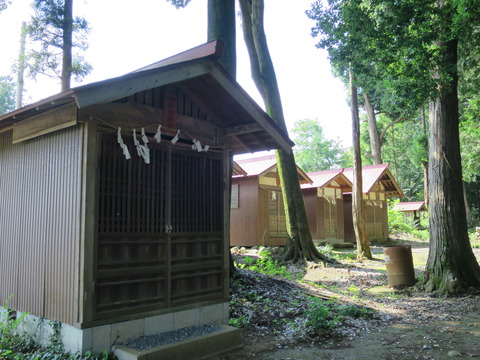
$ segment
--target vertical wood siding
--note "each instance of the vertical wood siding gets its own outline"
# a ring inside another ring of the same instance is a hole
[[[317,226],[317,194],[316,187],[312,189],[306,189],[302,191],[303,193],[308,222],[312,237],[316,241],[319,237]]]
[[[321,239],[325,239],[325,204],[326,200],[322,197],[317,197],[317,224],[318,238]]]
[[[344,241],[344,218],[343,199],[343,195],[342,193],[342,198],[337,200],[336,204],[337,208],[337,239]]]
[[[82,135],[81,127],[77,126],[13,145],[11,141],[11,132],[0,134],[0,303],[13,294],[9,307],[36,315],[72,324],[78,320],[78,284],[80,221]]]
[[[238,208],[231,209],[230,218],[230,246],[254,246],[258,245],[259,238],[258,240],[257,230],[259,227],[259,197],[258,178],[252,177],[246,177],[248,178],[237,179],[233,179],[231,183],[239,185],[238,192],[239,199]]]

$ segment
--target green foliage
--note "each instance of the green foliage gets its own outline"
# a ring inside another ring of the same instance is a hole
[[[318,334],[332,333],[337,325],[339,325],[345,321],[347,316],[355,318],[362,317],[370,317],[374,314],[372,310],[357,307],[353,305],[340,305],[333,301],[324,301],[317,298],[313,298],[308,307],[305,314],[307,319],[306,325]]]
[[[476,181],[480,172],[480,128],[479,124],[480,114],[480,97],[468,101],[469,106],[465,110],[465,120],[460,125],[460,134],[462,154],[462,160],[463,176],[465,181],[470,182]]]
[[[2,115],[12,111],[15,109],[15,103],[16,97],[15,84],[10,76],[0,76],[0,115]]]
[[[332,313],[329,307],[325,305],[323,301],[316,299],[309,304],[309,307],[306,313],[307,319],[306,325],[312,329],[315,333],[321,334],[327,332],[332,332],[336,326],[341,322],[340,316]]]
[[[192,0],[166,0],[171,3],[177,8],[177,9],[186,7],[190,2]]]
[[[11,1],[9,0],[0,0],[0,12],[6,9],[11,3]]]
[[[392,209],[395,204],[400,201],[396,201],[389,204],[388,215],[388,229],[389,233],[411,233],[414,229],[413,225],[405,219],[405,217],[403,213],[399,211],[393,210]]]
[[[14,359],[17,353],[23,353],[35,350],[36,345],[32,337],[18,333],[18,327],[23,321],[26,314],[24,314],[20,317],[16,318],[9,316],[0,323],[0,356],[2,356],[6,359]],[[4,306],[8,308],[8,301]]]
[[[17,318],[7,313],[4,319],[0,319],[0,359],[11,360],[52,360],[56,359],[61,360],[112,360],[116,358],[108,350],[98,354],[94,354],[90,352],[73,354],[65,353],[62,341],[61,332],[61,322],[51,322],[52,332],[49,338],[49,345],[45,347],[39,346],[34,337],[25,333],[21,332],[19,327],[27,314],[23,313],[20,317]],[[8,307],[8,299],[3,306],[6,310]]]
[[[425,149],[421,149],[422,144],[425,140],[425,133],[422,123],[422,115],[420,112],[417,117],[395,124],[385,135],[382,150],[383,162],[391,164],[390,170],[402,189],[405,196],[402,201],[419,201],[424,199],[424,174],[422,160],[426,154],[424,153]],[[383,128],[390,119],[379,117],[380,128]]]
[[[38,46],[30,51],[27,58],[27,62],[30,76],[35,78],[37,74],[42,74],[57,78],[61,78],[62,70],[62,57],[65,50],[63,39],[63,35],[67,30],[64,18],[64,0],[35,0],[33,3],[34,14],[27,26],[27,34]],[[70,74],[74,76],[78,82],[91,72],[92,66],[82,57],[81,52],[88,48],[87,37],[90,29],[87,21],[84,18],[78,17],[73,18],[72,35],[72,67],[68,69]]]
[[[294,149],[295,159],[298,165],[306,172],[311,172],[335,168],[351,166],[351,160],[347,151],[342,148],[339,141],[330,140],[325,138],[322,128],[318,120],[303,119],[295,122],[293,130],[295,146]]]
[[[469,222],[471,227],[480,226],[479,218],[480,220],[480,177],[477,177],[474,181],[470,181],[465,184],[465,189],[471,212]]]
[[[331,258],[337,260],[356,260],[357,256],[356,251],[334,251],[333,247],[331,244],[327,243],[326,244],[322,246],[318,246],[317,249],[320,253],[326,257]]]
[[[476,233],[476,229],[469,231],[469,238],[472,248],[479,249],[480,249],[480,234]]]
[[[316,247],[320,254],[321,254],[327,257],[333,257],[333,246],[329,243],[324,244],[326,245],[318,246]]]
[[[288,270],[286,266],[280,265],[278,261],[273,258],[271,253],[268,249],[264,248],[259,251],[260,258],[256,258],[248,256],[246,256],[244,260],[245,264],[241,264],[235,263],[236,267],[249,270],[254,271],[265,274],[271,276],[277,276],[293,280],[296,276]]]
[[[421,230],[415,228],[412,220],[405,217],[403,213],[399,211],[393,210],[393,207],[400,201],[398,200],[389,202],[388,215],[388,225],[389,233],[404,233],[409,234],[419,239],[424,240],[428,240],[430,235],[428,230],[425,230],[428,226],[428,219],[421,219],[420,226],[425,229]]]
[[[425,32],[419,30],[419,25],[424,23],[428,15],[421,12],[426,6],[415,6],[402,2],[397,6],[390,2],[370,0],[330,0],[326,6],[324,1],[315,1],[307,12],[307,16],[316,22],[312,30],[312,36],[318,39],[317,47],[326,49],[336,73],[347,83],[347,69],[355,74],[360,90],[369,94],[374,108],[378,111],[389,113],[396,119],[401,114],[405,115],[415,110],[424,102],[434,85],[428,71],[430,64],[425,58],[426,51],[422,46],[426,38]],[[403,12],[403,18],[396,12],[394,18],[390,18],[392,7],[400,7]],[[419,54],[403,47],[420,46],[422,50]],[[418,24],[409,22],[412,16],[416,16],[420,23]],[[398,32],[401,27],[404,37],[400,37]]]
[[[231,317],[229,320],[229,325],[239,328],[247,326],[250,322],[250,320],[247,315],[242,315],[236,318]],[[230,306],[234,306],[235,305],[231,303]]]

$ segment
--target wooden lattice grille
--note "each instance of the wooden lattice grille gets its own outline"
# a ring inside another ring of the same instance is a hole
[[[336,237],[337,233],[337,213],[336,204],[332,203],[331,199],[330,202],[327,198],[325,201],[325,208],[324,206],[325,211],[324,216],[325,214],[325,236],[328,237]]]
[[[115,137],[103,136],[100,146],[99,167],[98,239],[96,252],[95,293],[95,318],[113,317],[169,308],[194,302],[218,299],[224,297],[223,250],[223,161],[217,154],[202,154],[155,144],[150,146],[151,164],[145,164],[142,157],[135,156],[133,142],[123,138],[133,156],[129,161],[125,159]]]
[[[172,153],[172,184],[171,188],[172,200],[172,229],[174,233],[193,232],[216,232],[221,231],[223,222],[222,215],[222,198],[223,190],[221,160],[194,156],[187,153]]]
[[[268,191],[269,217],[269,232],[270,236],[287,236],[286,227],[286,219],[283,201],[282,194],[274,191]]]
[[[99,220],[99,232],[108,234],[117,233],[160,233],[164,231],[165,225],[165,192],[167,153],[159,149],[151,149],[150,153],[151,159],[151,164],[145,164],[142,158],[134,155],[130,160],[126,161],[115,138],[106,138],[101,145],[101,153],[105,155],[100,157]],[[134,151],[133,145],[129,151]]]

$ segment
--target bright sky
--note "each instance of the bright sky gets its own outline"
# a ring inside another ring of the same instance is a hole
[[[83,84],[122,75],[131,71],[201,44],[207,42],[207,0],[194,0],[184,9],[177,9],[165,0],[137,0],[133,3],[126,0],[74,0],[74,15],[84,16],[92,26],[89,40],[90,46],[84,57],[93,65],[94,71],[84,80]],[[351,129],[350,110],[346,103],[346,91],[341,81],[332,76],[326,52],[315,47],[315,40],[309,35],[313,22],[304,15],[313,0],[265,0],[265,30],[279,85],[288,129],[292,128],[295,121],[306,118],[319,120],[324,129],[326,137],[332,139],[340,138],[344,146],[351,146]],[[18,55],[21,22],[30,20],[30,0],[14,0],[12,5],[0,15],[0,75],[11,74],[12,67]],[[263,103],[250,76],[250,66],[241,28],[237,25],[237,81],[263,108]],[[35,81],[26,79],[26,101],[30,103],[59,92],[60,86],[57,81],[45,78]]]

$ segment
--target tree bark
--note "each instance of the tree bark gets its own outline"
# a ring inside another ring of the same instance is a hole
[[[65,0],[64,7],[63,39],[63,55],[62,62],[61,85],[61,89],[62,91],[66,90],[70,88],[72,68],[72,50],[73,42],[72,44],[73,22],[73,0]]]
[[[22,108],[23,100],[24,79],[25,65],[25,58],[26,36],[26,22],[22,22],[20,41],[20,47],[18,61],[17,76],[17,80],[16,87],[17,85],[16,100],[16,109]]]
[[[428,207],[429,203],[429,198],[428,193],[429,185],[428,166],[428,162],[422,162],[423,171],[424,175],[424,201],[426,206]]]
[[[233,78],[236,78],[236,42],[235,9],[235,0],[208,0],[208,24],[207,35],[208,41],[221,40],[224,42],[224,50],[220,59],[220,63]],[[229,253],[229,273],[230,277],[234,275],[237,272],[231,251]],[[229,204],[231,200],[231,181],[233,170],[233,157],[229,156],[229,172],[230,174],[227,186],[230,188],[230,197]],[[230,218],[230,210],[228,215]]]
[[[269,52],[264,29],[264,0],[240,0],[244,36],[250,58],[252,77],[264,101],[267,112],[282,130],[287,134],[287,128],[285,122],[281,100],[273,64]],[[317,251],[313,243],[307,219],[304,203],[297,172],[293,152],[278,149],[276,154],[284,204],[287,226],[287,241],[280,259],[286,261],[331,261]]]
[[[353,168],[354,182],[353,180],[352,204],[352,209],[353,223],[357,247],[357,257],[359,260],[363,258],[372,259],[372,256],[364,222],[365,216],[365,205],[363,199],[362,182],[362,166],[360,146],[360,124],[358,110],[358,96],[357,89],[354,82],[354,77],[351,70],[349,75],[351,98],[352,128],[354,153],[353,160],[354,164]]]
[[[382,164],[381,149],[381,143],[377,127],[376,118],[373,106],[372,106],[369,95],[365,92],[364,94],[365,108],[367,115],[369,134],[370,139],[371,153],[374,164],[379,165],[377,164]]]
[[[438,97],[429,103],[429,189],[430,225],[430,250],[426,265],[425,280],[427,291],[437,291],[441,293],[460,293],[466,290],[471,286],[480,287],[480,267],[473,253],[468,237],[463,191],[460,149],[457,85],[458,81],[457,64],[458,39],[452,39],[444,40],[440,38],[436,45],[441,49],[439,65],[437,69],[436,79],[438,83]],[[439,0],[439,8],[442,9],[446,6]],[[439,36],[448,32],[442,29]],[[451,22],[442,26],[451,26]]]
[[[424,201],[426,206],[428,207],[429,203],[428,191],[429,187],[428,166],[428,161],[423,162],[422,160],[422,164],[424,172]],[[425,135],[426,136],[428,135],[427,130],[426,121],[425,108],[425,107],[422,103],[422,128]]]
[[[224,50],[220,60],[220,62],[232,77],[236,79],[236,38],[235,15],[235,0],[208,0],[208,41],[217,40],[222,40],[224,43]]]

